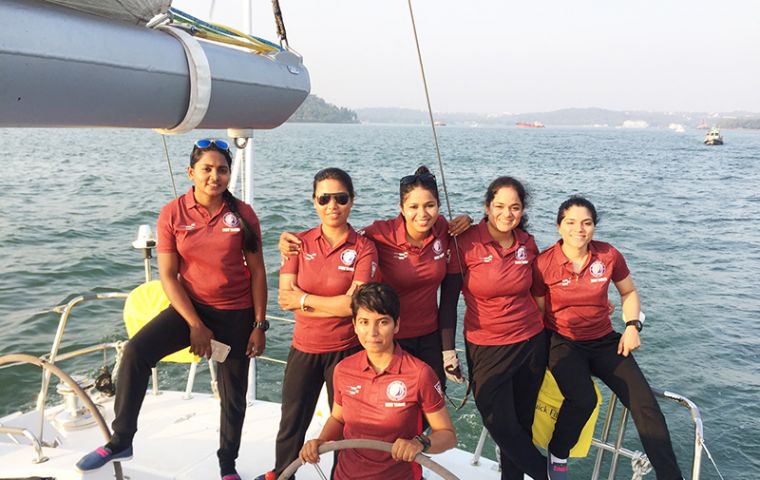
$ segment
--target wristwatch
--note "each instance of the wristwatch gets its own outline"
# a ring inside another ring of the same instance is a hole
[[[422,447],[422,452],[426,453],[429,449],[431,447],[431,443],[430,438],[423,434],[421,434],[414,437],[414,438],[422,444],[423,448]]]
[[[270,325],[269,321],[267,320],[261,320],[263,321],[255,322],[254,327],[256,329],[260,329],[265,332],[269,329]]]
[[[630,326],[635,326],[637,330],[637,331],[641,331],[643,327],[643,323],[639,320],[632,320],[625,322],[625,324],[626,328]]]

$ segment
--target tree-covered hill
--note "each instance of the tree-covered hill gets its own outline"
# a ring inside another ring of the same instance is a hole
[[[321,98],[315,95],[309,95],[304,102],[288,120],[290,122],[313,123],[359,123],[357,114],[352,110],[336,106],[327,102]]]

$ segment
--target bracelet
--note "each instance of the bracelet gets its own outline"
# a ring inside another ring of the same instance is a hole
[[[431,446],[431,443],[430,438],[422,434],[419,435],[415,436],[414,438],[422,444],[423,448],[422,447],[422,452],[425,453],[429,450]]]
[[[300,301],[300,307],[301,311],[305,312],[307,311],[305,303],[305,301],[308,295],[309,294],[305,293],[301,296]]]

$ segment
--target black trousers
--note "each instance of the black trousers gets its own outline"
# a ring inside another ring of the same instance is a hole
[[[333,402],[333,372],[336,365],[343,359],[361,350],[361,346],[356,346],[343,351],[323,353],[306,353],[291,347],[288,357],[284,374],[282,394],[281,419],[276,444],[275,472],[279,476],[293,460],[297,458],[303,445],[306,431],[312,419],[318,400],[322,384],[326,383],[329,403],[331,409]]]
[[[108,446],[116,451],[129,447],[137,430],[137,418],[146,393],[147,384],[152,369],[161,358],[190,345],[190,327],[173,307],[169,306],[141,329],[127,344],[119,367],[116,387],[115,416],[112,426],[114,433]],[[213,332],[215,339],[231,346],[231,350],[225,362],[218,364],[217,376],[221,405],[220,428],[220,445],[217,453],[222,473],[227,474],[233,470],[238,453],[246,407],[247,380],[249,361],[244,352],[253,327],[253,309],[233,310],[221,310],[193,302],[194,306],[203,323]]]
[[[542,332],[527,340],[514,344],[499,346],[481,346],[466,341],[468,365],[475,401],[485,426],[501,450],[502,480],[522,480],[525,473],[537,480],[547,480],[546,459],[532,443],[532,428],[536,402],[546,369],[546,335]]]
[[[402,339],[396,339],[397,343],[406,351],[424,362],[431,367],[441,382],[441,385],[445,390],[446,378],[443,365],[442,348],[442,344],[439,330],[429,334],[417,337],[413,337]]]
[[[624,406],[630,411],[645,451],[659,480],[683,479],[677,463],[664,417],[648,383],[632,355],[625,357],[616,353],[621,334],[613,332],[599,339],[588,341],[574,341],[550,331],[549,367],[565,399],[559,412],[549,449],[556,457],[567,458],[572,447],[577,441],[581,431],[595,407],[597,400],[591,375],[598,377],[616,394]]]

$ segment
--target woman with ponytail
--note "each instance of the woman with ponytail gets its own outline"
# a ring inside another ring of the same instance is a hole
[[[231,346],[227,359],[218,364],[218,380],[221,403],[220,447],[217,452],[222,480],[240,480],[235,468],[245,413],[249,358],[263,354],[266,342],[265,334],[268,324],[265,319],[267,292],[259,221],[252,208],[234,197],[228,190],[232,158],[227,142],[216,139],[203,139],[195,143],[187,173],[193,185],[186,193],[164,206],[158,219],[158,264],[162,287],[171,304],[146,325],[127,343],[119,368],[112,438],[108,443],[85,456],[76,465],[83,473],[95,470],[112,461],[123,461],[132,457],[134,436],[137,430],[137,419],[151,369],[164,356],[189,346],[192,353],[205,357],[211,356],[211,339]]]

